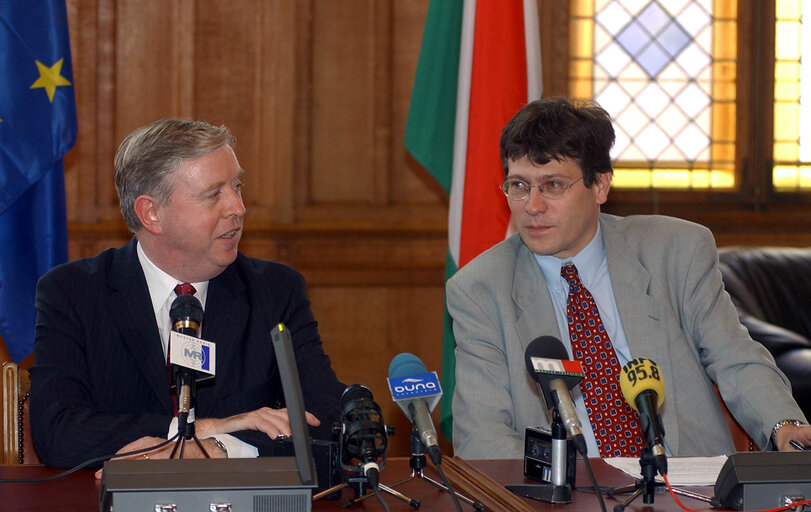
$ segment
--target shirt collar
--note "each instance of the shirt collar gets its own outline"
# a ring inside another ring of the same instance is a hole
[[[180,282],[156,266],[149,258],[144,251],[139,242],[137,245],[137,255],[145,277],[156,316],[159,311],[174,292],[175,286]],[[209,281],[191,283],[196,289],[195,295],[200,301],[204,308]]]
[[[562,259],[554,256],[548,255],[533,254],[543,273],[547,283],[562,283],[560,274],[560,270],[562,266],[570,262],[574,264],[578,270],[578,274],[583,284],[588,287],[590,282],[595,278],[605,257],[605,248],[600,226],[598,222],[596,233],[590,242],[578,253],[571,257]]]

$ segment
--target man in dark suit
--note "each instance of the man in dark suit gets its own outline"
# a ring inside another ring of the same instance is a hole
[[[198,384],[195,430],[205,449],[213,457],[271,455],[275,437],[291,434],[286,409],[280,407],[283,396],[269,332],[281,321],[291,333],[311,433],[315,438],[330,439],[332,423],[338,420],[344,385],[339,382],[323,349],[301,274],[281,264],[249,258],[237,252],[246,210],[241,195],[243,171],[234,153],[234,140],[226,128],[191,121],[161,120],[136,130],[122,142],[115,159],[115,178],[123,216],[135,236],[126,246],[54,268],[38,282],[36,304],[38,312],[31,391],[31,432],[39,456],[49,466],[70,467],[94,457],[156,446],[177,431],[166,363],[170,305],[176,297],[175,285],[189,282],[205,310],[201,338],[216,344],[216,377]],[[172,444],[137,457],[167,458]],[[184,457],[202,457],[194,443],[186,443]]]

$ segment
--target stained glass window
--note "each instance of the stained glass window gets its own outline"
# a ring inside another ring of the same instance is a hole
[[[607,110],[613,119],[617,140],[612,152],[615,165],[614,186],[621,188],[728,189],[735,186],[735,133],[737,2],[733,0],[574,0],[572,4],[571,31],[570,96],[594,100]]]
[[[773,186],[778,191],[811,190],[811,92],[806,91],[811,85],[811,65],[807,59],[803,62],[802,55],[811,56],[811,23],[804,23],[803,12],[811,12],[811,2],[807,0],[777,0],[775,4],[776,25],[775,32],[774,131],[774,167],[772,177]]]

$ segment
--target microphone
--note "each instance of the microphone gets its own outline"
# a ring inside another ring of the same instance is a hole
[[[189,424],[193,425],[194,419],[194,391],[193,387],[196,381],[213,376],[215,365],[215,357],[214,343],[209,342],[199,339],[200,329],[204,314],[202,306],[199,300],[191,294],[178,296],[172,303],[169,313],[172,329],[170,336],[170,348],[169,359],[172,367],[173,379],[177,386],[178,402],[178,422],[179,432],[185,435],[194,435],[186,431]]]
[[[580,362],[568,360],[568,353],[560,340],[552,336],[542,336],[532,341],[527,347],[525,353],[525,360],[529,374],[540,386],[547,405],[557,411],[561,421],[579,453],[586,455],[586,445],[581,426],[573,400],[569,391],[583,379],[584,373]]]
[[[664,400],[664,385],[658,365],[651,360],[644,358],[637,358],[628,362],[622,369],[620,376],[621,391],[624,397],[631,407],[638,412],[642,432],[651,451],[658,471],[664,476],[667,472],[667,462],[663,439],[665,434],[658,411]]]
[[[435,372],[428,372],[423,362],[416,356],[410,353],[401,353],[394,357],[390,363],[388,383],[394,401],[411,421],[415,431],[419,436],[434,464],[438,466],[441,462],[441,454],[438,440],[438,436],[431,417],[431,412],[438,402],[442,394],[442,390]]]
[[[184,294],[175,298],[170,307],[170,318],[173,331],[199,338],[199,330],[204,314],[202,306],[199,300],[193,294]]]
[[[215,376],[216,360],[215,343],[200,339],[200,328],[204,314],[200,301],[192,294],[178,296],[172,303],[169,314],[172,328],[170,335],[170,350],[169,359],[176,373],[187,369],[198,381]]]
[[[376,462],[379,455],[385,457],[387,446],[387,428],[384,424],[378,404],[374,402],[371,390],[362,384],[352,384],[345,389],[342,395],[342,404],[340,442],[342,453],[342,464],[345,471],[360,471],[366,478],[371,488],[376,489],[378,485],[380,467]],[[353,459],[360,461],[360,466],[350,465]]]

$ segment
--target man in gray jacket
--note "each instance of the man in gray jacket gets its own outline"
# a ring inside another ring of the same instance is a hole
[[[574,104],[564,99],[543,99],[526,105],[502,130],[501,155],[505,170],[504,189],[517,233],[467,264],[447,283],[447,300],[456,339],[456,385],[453,401],[453,438],[455,454],[469,458],[522,458],[525,427],[549,425],[549,414],[525,363],[525,351],[530,342],[544,335],[561,339],[571,359],[582,360],[587,378],[572,392],[591,456],[634,455],[633,438],[639,436],[636,413],[626,408],[616,412],[628,425],[605,419],[594,396],[608,393],[620,408],[617,368],[640,356],[658,363],[665,388],[665,401],[659,410],[664,428],[666,449],[672,455],[692,456],[731,453],[735,450],[712,385],[716,383],[730,411],[761,448],[792,450],[788,440],[811,446],[811,428],[792,397],[788,382],[764,347],[752,340],[740,322],[722,282],[714,239],[708,229],[686,221],[660,216],[616,217],[599,212],[607,198],[613,174],[609,153],[615,138],[609,115],[594,104]],[[588,308],[596,314],[598,346],[578,338],[575,302],[568,295],[586,289]],[[572,273],[564,277],[560,269],[573,263]],[[605,368],[602,361],[614,363],[614,371]]]

